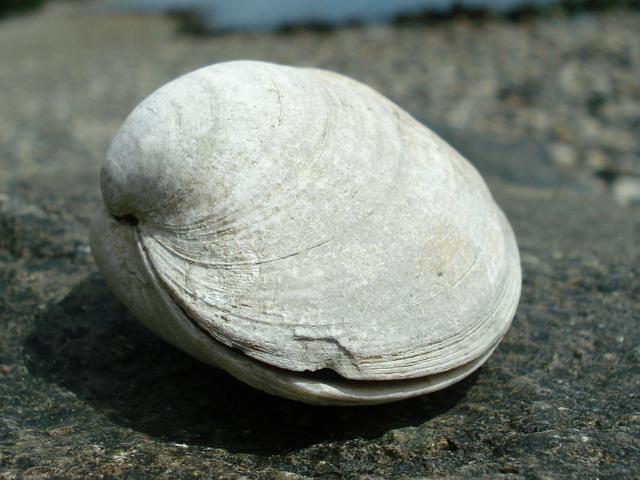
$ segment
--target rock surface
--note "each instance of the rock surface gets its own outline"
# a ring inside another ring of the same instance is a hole
[[[0,350],[0,478],[276,478],[331,478],[496,477],[515,478],[574,477],[626,478],[640,476],[640,282],[640,216],[636,207],[619,207],[610,196],[594,192],[591,179],[556,168],[544,137],[521,138],[516,127],[502,140],[473,122],[456,128],[416,91],[424,75],[412,63],[418,49],[461,35],[517,35],[512,24],[421,27],[300,34],[300,39],[282,35],[231,36],[202,39],[179,36],[166,18],[81,16],[76,5],[56,4],[45,12],[0,23]],[[522,300],[512,328],[488,364],[470,378],[447,390],[413,400],[378,407],[356,408],[312,407],[267,396],[187,357],[146,331],[119,305],[97,274],[88,248],[87,227],[97,203],[97,171],[108,142],[125,116],[144,95],[175,76],[203,64],[242,56],[337,69],[374,85],[423,118],[436,119],[443,127],[437,129],[482,169],[495,196],[511,220],[521,248],[524,277]],[[637,25],[639,16],[632,14],[562,21],[584,35],[584,23]],[[437,104],[455,100],[431,90],[428,83],[421,86]],[[543,34],[554,28],[554,21],[526,27]],[[616,33],[602,44],[614,49],[625,40]]]

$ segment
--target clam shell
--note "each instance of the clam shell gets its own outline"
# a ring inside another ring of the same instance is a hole
[[[518,250],[511,227],[476,170],[443,140],[384,97],[360,83],[331,72],[240,60],[206,67],[172,81],[148,97],[131,113],[111,144],[100,175],[104,204],[92,225],[91,244],[98,265],[111,289],[145,326],[193,356],[220,367],[259,389],[289,398],[320,404],[359,404],[388,402],[440,389],[470,374],[489,357],[509,327],[519,299],[521,280]]]

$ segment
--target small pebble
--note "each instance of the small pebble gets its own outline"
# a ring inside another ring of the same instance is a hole
[[[578,156],[577,150],[573,146],[566,143],[555,143],[551,145],[550,149],[553,162],[559,167],[567,169],[577,166]]]
[[[616,178],[612,186],[612,193],[615,200],[623,206],[631,206],[640,205],[640,178],[629,176],[621,176]]]

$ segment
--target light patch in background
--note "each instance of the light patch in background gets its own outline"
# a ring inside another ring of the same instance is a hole
[[[402,15],[413,15],[423,13],[447,13],[454,8],[485,9],[499,12],[523,6],[540,6],[554,4],[557,0],[348,0],[265,0],[259,1],[249,0],[108,0],[103,7],[110,10],[146,12],[174,12],[195,13],[207,29],[214,31],[235,30],[271,30],[294,25],[317,24],[339,26],[355,22],[369,24],[389,22]]]

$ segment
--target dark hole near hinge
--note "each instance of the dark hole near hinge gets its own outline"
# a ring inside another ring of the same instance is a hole
[[[123,224],[131,226],[137,226],[138,224],[138,220],[135,216],[128,214],[130,215],[126,215],[118,217],[114,217],[116,221]]]

